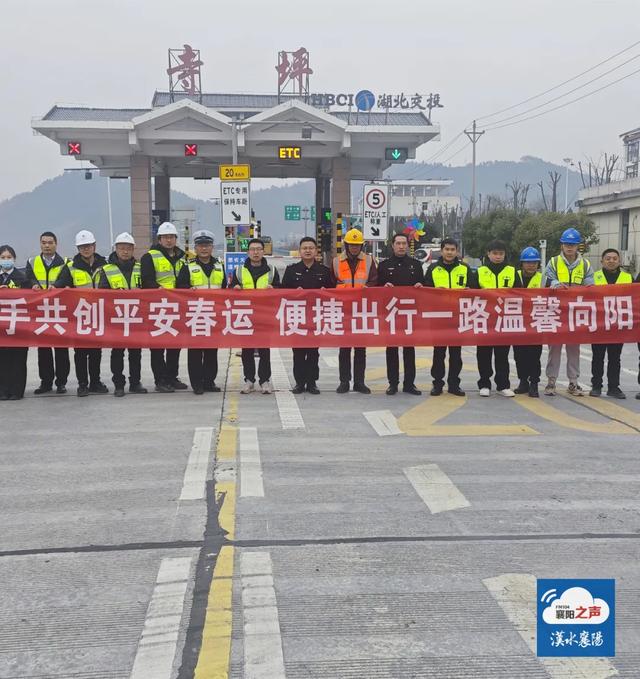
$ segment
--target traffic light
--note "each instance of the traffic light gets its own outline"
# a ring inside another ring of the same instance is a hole
[[[184,146],[184,153],[185,157],[190,156],[190,157],[194,157],[198,155],[198,145],[196,144],[189,144],[185,143]]]
[[[81,142],[67,142],[67,147],[68,155],[81,155]]]
[[[407,161],[408,157],[408,147],[389,147],[385,149],[385,160],[390,161],[396,163],[403,163]]]

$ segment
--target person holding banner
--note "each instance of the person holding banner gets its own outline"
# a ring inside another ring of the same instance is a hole
[[[180,289],[219,289],[227,287],[227,280],[223,263],[213,256],[214,236],[212,232],[207,230],[199,230],[194,233],[194,246],[196,253],[196,258],[181,269],[178,275],[176,287]],[[218,392],[222,391],[215,383],[218,371],[218,348],[188,348],[188,370],[190,383],[194,394],[201,395],[205,392]]]
[[[335,257],[332,264],[332,271],[336,284],[336,288],[356,288],[373,287],[377,286],[378,274],[377,265],[374,257],[363,252],[364,238],[360,230],[353,228],[346,233],[344,239],[346,251]],[[366,348],[354,348],[353,371],[353,391],[369,395],[372,391],[365,385],[366,353]],[[349,392],[352,374],[351,369],[351,348],[339,348],[339,385],[335,391],[340,394]]]
[[[560,254],[550,259],[545,270],[545,285],[554,289],[564,289],[577,286],[589,286],[594,284],[594,276],[590,263],[577,251],[582,239],[581,235],[575,228],[568,228],[562,234],[560,240]],[[578,381],[580,370],[580,344],[565,344],[567,361],[566,372],[569,380],[568,393],[575,396],[583,396],[584,392]],[[562,350],[562,344],[549,345],[546,372],[548,381],[544,391],[544,395],[551,396],[556,395],[556,382],[560,369]]]
[[[40,255],[29,258],[25,270],[25,274],[32,288],[38,290],[46,290],[53,287],[67,260],[57,253],[57,237],[52,231],[44,231],[40,237]],[[38,347],[38,365],[40,384],[34,391],[38,396],[52,391],[55,379],[56,394],[66,394],[66,385],[70,370],[69,350],[65,347],[58,347],[54,349],[47,347]]]
[[[492,365],[492,357],[495,364],[495,381],[497,392],[504,397],[514,397],[515,393],[510,389],[509,370],[509,345],[501,346],[478,346],[476,351],[478,368],[480,376],[478,381],[479,395],[483,397],[489,397],[491,393],[491,378],[494,373]],[[492,240],[487,247],[487,254],[488,264],[479,267],[477,273],[477,281],[479,289],[496,289],[522,287],[516,276],[516,268],[507,264],[506,257],[507,248],[505,242],[498,240]]]
[[[592,344],[591,382],[592,386],[589,395],[593,397],[599,397],[602,391],[605,354],[607,357],[607,396],[619,399],[625,399],[627,395],[620,389],[621,355],[623,343],[613,344]],[[633,277],[627,272],[621,270],[620,253],[615,248],[608,248],[602,253],[601,260],[602,268],[594,273],[594,281],[596,285],[628,284],[633,282]]]
[[[158,244],[142,256],[140,261],[142,288],[157,289],[175,289],[178,274],[186,263],[185,252],[177,246],[177,239],[178,233],[176,228],[171,222],[163,222],[158,228],[157,234]],[[170,349],[151,349],[151,366],[154,377],[156,392],[165,393],[172,393],[176,390],[187,390],[187,385],[179,379],[179,364],[180,348]]]
[[[102,266],[107,263],[105,258],[96,253],[96,239],[92,232],[85,230],[81,230],[76,234],[75,241],[78,253],[62,270],[54,285],[57,288],[69,287],[74,288],[96,288],[97,279]],[[109,391],[106,385],[100,381],[100,373],[102,350],[98,348],[74,348],[74,364],[78,383],[77,396],[82,397],[87,396],[91,393],[98,394],[105,394]]]
[[[27,373],[27,361],[28,347],[0,347],[0,400],[21,400],[24,395]],[[23,288],[27,289],[31,287],[29,281],[25,275],[15,267],[16,259],[15,250],[9,245],[0,245],[0,288]]]
[[[426,287],[453,289],[464,289],[474,286],[474,278],[473,273],[468,265],[460,260],[458,254],[458,243],[454,238],[446,237],[441,242],[441,255],[438,260],[430,264],[424,277]],[[431,374],[433,381],[433,386],[430,392],[431,396],[439,396],[443,392],[445,372],[445,356],[448,349],[449,355],[449,367],[447,379],[448,393],[457,396],[464,397],[465,393],[460,387],[460,375],[462,368],[461,346],[434,346]]]
[[[141,288],[141,268],[134,256],[135,241],[130,233],[124,232],[115,237],[114,249],[100,273],[98,287],[102,289],[124,290]],[[125,348],[112,348],[110,358],[110,364],[115,397],[124,397],[125,393],[124,358]],[[129,393],[138,394],[144,394],[148,393],[141,383],[141,356],[142,350],[138,348],[128,348],[129,380]]]

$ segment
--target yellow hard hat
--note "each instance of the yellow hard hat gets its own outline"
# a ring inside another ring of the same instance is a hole
[[[344,238],[344,242],[348,244],[360,244],[360,245],[364,244],[364,238],[362,232],[355,228],[351,228],[346,234]]]

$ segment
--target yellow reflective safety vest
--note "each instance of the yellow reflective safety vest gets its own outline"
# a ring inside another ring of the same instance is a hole
[[[633,282],[633,278],[631,274],[627,272],[620,270],[617,278],[614,284],[625,284]],[[594,273],[594,281],[596,285],[605,285],[609,284],[604,274],[603,270],[599,270]]]
[[[190,274],[190,284],[192,288],[221,288],[224,278],[224,270],[220,260],[214,259],[214,267],[208,277],[205,272],[197,261],[191,261],[187,264]]]
[[[469,268],[465,265],[460,263],[449,271],[444,266],[436,265],[431,271],[432,278],[435,288],[463,289],[467,287],[468,274]]]
[[[38,255],[28,260],[36,280],[42,289],[46,289],[55,282],[64,266],[68,264],[70,260],[65,260],[63,264],[56,266],[52,266],[48,271],[41,255]]]
[[[160,250],[152,249],[148,251],[151,256],[155,270],[156,280],[159,286],[166,289],[174,289],[176,286],[177,275],[186,262],[183,258],[176,261],[175,266]]]
[[[479,267],[477,271],[479,284],[480,288],[485,289],[510,288],[514,286],[516,271],[515,267],[506,265],[497,276],[488,266],[484,265]]]
[[[78,288],[94,288],[96,278],[99,274],[100,268],[96,270],[93,274],[86,271],[86,270],[75,267],[71,261],[67,265],[70,271],[73,283],[73,287]]]
[[[581,285],[585,277],[587,270],[587,266],[586,261],[582,258],[580,258],[578,264],[570,271],[562,256],[556,256],[551,258],[550,263],[553,269],[556,273],[557,280],[561,283],[571,285]]]
[[[236,268],[236,277],[240,282],[243,289],[265,289],[274,282],[275,270],[273,266],[269,265],[269,271],[259,277],[255,283],[250,271],[243,265],[238,265]]]
[[[118,266],[112,263],[105,264],[102,268],[111,289],[121,290],[128,289],[140,288],[141,284],[141,270],[140,263],[136,262],[133,267],[130,280],[131,284],[130,286],[127,279]]]
[[[538,270],[530,279],[526,287],[529,288],[540,288],[542,285],[542,273]],[[524,278],[522,270],[518,270],[517,275],[521,285],[524,287]]]

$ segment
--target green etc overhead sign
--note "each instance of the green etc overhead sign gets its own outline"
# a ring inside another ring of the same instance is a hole
[[[385,149],[385,160],[390,161],[396,163],[403,163],[407,161],[408,157],[408,147],[389,147]]]

